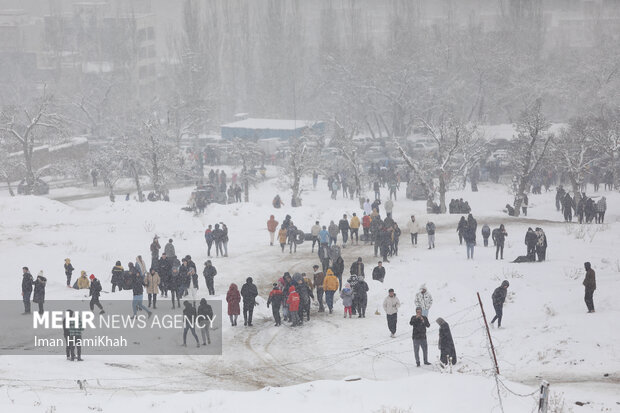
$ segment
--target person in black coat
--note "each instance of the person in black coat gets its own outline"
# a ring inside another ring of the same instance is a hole
[[[211,326],[211,320],[214,320],[214,316],[212,307],[208,304],[205,298],[202,298],[199,306],[197,310],[197,325],[200,330],[203,342],[203,345],[211,344],[209,330]]]
[[[168,290],[170,290],[172,269],[171,261],[167,259],[165,252],[159,260],[158,265],[159,270],[158,273],[160,276],[160,284],[159,288],[161,292],[162,297],[168,297]]]
[[[183,297],[187,295],[188,291],[187,291],[190,285],[191,281],[191,276],[189,272],[190,267],[189,267],[186,259],[182,259],[182,265],[179,267],[177,281],[177,297]]]
[[[120,291],[124,290],[123,289],[124,281],[124,269],[122,266],[120,261],[116,261],[115,265],[112,269],[112,275],[111,279],[112,287],[112,292],[115,292],[117,285]]]
[[[534,230],[530,227],[527,231],[525,236],[525,240],[524,241],[527,247],[527,257],[531,257],[533,261],[535,258],[535,254],[536,246],[538,238]]]
[[[367,306],[367,293],[369,289],[368,284],[364,280],[364,276],[358,276],[358,280],[353,289],[355,299],[355,303],[357,307],[358,318],[365,318],[365,313]]]
[[[345,247],[347,243],[348,239],[348,235],[350,230],[350,226],[346,214],[344,214],[342,219],[339,222],[338,227],[342,235],[342,239],[343,247]]]
[[[272,308],[272,313],[274,317],[275,326],[281,326],[280,308],[283,301],[283,294],[279,287],[277,283],[273,283],[273,288],[269,295],[267,303],[267,309],[271,304]]]
[[[243,299],[243,304],[244,326],[252,326],[252,318],[254,306],[257,305],[255,300],[258,293],[256,285],[254,285],[252,277],[248,277],[245,284],[242,287],[240,293]]]
[[[43,271],[40,271],[37,278],[34,282],[34,287],[33,302],[38,303],[38,308],[39,314],[43,314],[44,308],[43,310],[43,306],[45,299],[45,290],[47,279],[43,275]]]
[[[215,295],[214,286],[214,278],[217,274],[217,272],[216,268],[212,265],[211,260],[206,260],[205,265],[203,272],[203,276],[204,276],[209,293],[209,295]]]
[[[299,318],[299,324],[302,325],[304,313],[306,314],[306,320],[309,321],[310,317],[311,299],[315,299],[312,291],[302,278],[297,283],[295,286],[295,290],[299,295],[300,299],[300,303],[298,312]]]
[[[29,271],[28,267],[23,267],[22,292],[23,301],[24,305],[24,314],[30,314],[31,310],[31,306],[30,301],[31,296],[33,287],[33,277]]]
[[[491,322],[493,327],[496,320],[498,321],[498,328],[500,328],[503,314],[503,305],[505,301],[507,294],[507,289],[509,286],[509,282],[505,279],[500,286],[494,290],[492,296],[492,300],[496,315]]]
[[[372,279],[375,280],[379,280],[377,281],[383,282],[385,277],[385,267],[382,266],[382,262],[380,261],[379,261],[377,266],[373,269],[372,275]]]
[[[186,339],[188,330],[190,330],[196,341],[196,346],[200,347],[199,339],[198,338],[195,329],[197,314],[195,307],[188,301],[186,299],[184,302],[183,317],[184,323],[183,342],[183,346],[186,346]]]
[[[508,235],[503,224],[501,224],[500,227],[493,230],[493,240],[496,247],[496,261],[499,255],[503,260],[503,255],[504,249],[505,239]]]
[[[456,364],[457,360],[455,348],[449,325],[446,321],[439,317],[436,321],[440,327],[439,332],[439,342],[438,346],[440,351],[440,360],[443,366],[452,365]]]
[[[338,256],[332,265],[332,269],[339,282],[339,292],[342,288],[342,277],[344,270],[344,261],[342,257],[343,256]]]
[[[359,276],[364,276],[364,264],[362,261],[362,257],[358,257],[358,259],[351,265],[350,270],[350,275],[355,274]]]
[[[90,279],[91,281],[89,289],[89,296],[91,296],[90,306],[90,310],[93,311],[95,306],[99,307],[100,311],[100,315],[105,313],[99,299],[102,288],[100,281],[91,273]]]
[[[463,238],[467,224],[467,222],[464,216],[461,216],[461,217],[458,223],[456,231],[458,233],[459,243],[461,246],[462,244]]]
[[[422,347],[423,353],[423,360],[425,365],[431,365],[428,361],[428,350],[426,332],[426,328],[431,327],[427,317],[423,316],[421,307],[416,307],[416,315],[412,316],[410,321],[410,325],[413,326],[412,335],[414,349],[414,353],[417,367],[420,367],[419,349]]]

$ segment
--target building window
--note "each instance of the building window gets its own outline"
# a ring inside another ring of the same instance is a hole
[[[148,40],[153,40],[155,37],[154,31],[154,27],[148,27],[147,30],[147,36]]]

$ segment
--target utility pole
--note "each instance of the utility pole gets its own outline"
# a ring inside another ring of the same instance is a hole
[[[480,296],[480,295],[477,291],[477,296],[479,301],[480,307],[485,325],[488,339],[489,341],[493,357],[494,365],[495,363],[496,374],[499,374],[499,369],[495,352],[494,347],[490,333],[489,328],[484,310],[482,302]]]

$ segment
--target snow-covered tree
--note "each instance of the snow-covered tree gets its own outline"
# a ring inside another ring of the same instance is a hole
[[[99,150],[90,152],[87,164],[90,168],[96,170],[101,178],[105,186],[108,188],[111,197],[114,193],[114,188],[119,179],[124,175],[126,167],[125,168],[126,157],[121,148],[116,145],[107,145]]]
[[[346,162],[348,166],[347,171],[352,172],[355,182],[355,188],[358,195],[360,195],[361,191],[367,180],[367,175],[364,169],[364,161],[358,152],[358,148],[353,139],[358,131],[357,125],[353,124],[349,126],[343,124],[337,120],[334,120],[334,136],[330,141],[330,145],[338,150],[340,155]]]
[[[262,161],[264,154],[260,147],[254,142],[238,139],[234,139],[232,153],[238,160],[241,164],[242,170],[239,177],[239,180],[242,184],[244,192],[244,201],[249,203],[249,187],[258,181],[255,171],[255,166],[259,165]]]
[[[593,127],[592,131],[594,139],[593,140],[595,145],[600,152],[609,156],[610,162],[610,171],[612,175],[612,179],[613,187],[616,188],[618,183],[617,168],[616,164],[617,162],[618,152],[620,152],[620,107],[614,108],[606,108],[602,109],[600,115],[592,117]]]
[[[148,119],[144,121],[137,137],[133,140],[130,145],[141,165],[143,170],[149,177],[154,190],[157,195],[163,195],[167,183],[173,178],[185,173],[184,162],[179,151],[176,147],[173,138],[168,135],[168,130],[165,124],[155,117],[155,119]]]
[[[419,161],[407,154],[402,145],[397,144],[398,149],[406,163],[414,174],[414,178],[422,187],[430,200],[432,184],[434,179],[438,180],[439,205],[441,213],[445,213],[447,209],[445,199],[446,193],[452,180],[459,176],[468,168],[477,162],[483,152],[483,147],[481,139],[476,133],[475,127],[464,123],[449,112],[445,112],[435,117],[417,118],[420,123],[433,142],[432,154]]]
[[[558,167],[566,172],[572,186],[574,193],[578,193],[592,164],[596,162],[599,158],[596,148],[593,142],[594,136],[594,126],[590,120],[585,118],[574,118],[570,122],[567,128],[564,128],[553,141],[551,147],[551,155],[558,163]]]
[[[542,103],[541,99],[536,99],[533,103],[527,106],[522,112],[515,126],[518,135],[513,139],[509,153],[509,161],[516,180],[514,189],[515,193],[514,204],[515,216],[519,216],[524,196],[531,186],[532,180],[539,167],[547,154],[553,135],[548,132],[550,122],[546,118],[542,111]]]
[[[37,181],[39,172],[33,163],[33,154],[36,146],[52,143],[62,138],[67,133],[67,123],[64,117],[55,111],[54,104],[54,96],[46,92],[45,87],[41,96],[29,105],[3,107],[0,113],[0,132],[7,141],[12,141],[16,149],[23,154],[23,165],[25,173],[25,191],[28,195],[34,191]]]
[[[295,207],[301,206],[301,195],[303,191],[301,179],[317,168],[319,160],[319,154],[323,143],[321,136],[318,136],[308,129],[299,137],[289,139],[290,152],[288,155],[288,161],[284,169],[282,176],[286,185],[292,192],[291,205]]]

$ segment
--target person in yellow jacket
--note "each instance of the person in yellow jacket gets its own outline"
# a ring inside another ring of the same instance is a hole
[[[326,273],[326,275],[323,281],[323,288],[325,292],[325,296],[327,305],[329,310],[329,313],[332,314],[333,306],[333,300],[335,292],[339,289],[339,283],[338,279],[334,274],[334,273],[330,267]]]
[[[81,271],[81,276],[78,278],[77,283],[77,289],[88,289],[90,286],[90,282],[85,271]]]
[[[356,245],[359,245],[358,230],[359,232],[360,225],[360,221],[359,217],[357,217],[356,213],[353,213],[353,215],[350,221],[351,241],[352,242],[353,242],[353,238],[355,235],[355,241]]]
[[[288,231],[283,227],[282,226],[278,233],[278,238],[282,251],[283,253],[286,244]]]

